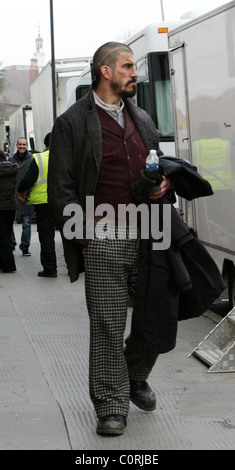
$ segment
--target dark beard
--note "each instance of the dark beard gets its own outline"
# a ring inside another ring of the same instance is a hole
[[[130,98],[135,96],[137,91],[137,87],[136,83],[133,83],[133,87],[131,91],[129,91],[123,90],[121,93],[121,98]]]
[[[128,91],[129,90],[121,90],[119,84],[118,84],[115,82],[111,82],[110,84],[112,89],[115,93],[120,99],[125,98],[134,97],[136,93],[137,89],[137,87],[136,82],[131,82],[133,81],[129,82],[128,81],[127,86],[129,83],[133,83],[133,85],[132,90]]]

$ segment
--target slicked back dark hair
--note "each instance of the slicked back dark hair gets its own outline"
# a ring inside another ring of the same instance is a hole
[[[93,57],[93,70],[95,78],[93,82],[93,88],[96,89],[100,80],[101,72],[101,68],[103,65],[107,65],[114,69],[117,60],[121,52],[127,52],[133,55],[133,52],[129,46],[125,44],[118,42],[108,42],[101,46],[95,53]]]

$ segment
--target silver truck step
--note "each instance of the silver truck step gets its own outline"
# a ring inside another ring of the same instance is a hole
[[[210,366],[208,372],[235,372],[235,308],[233,308],[199,344],[192,353],[201,360]]]

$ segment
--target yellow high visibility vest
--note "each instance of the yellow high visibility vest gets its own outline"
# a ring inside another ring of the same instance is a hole
[[[47,198],[47,180],[48,170],[49,154],[49,150],[45,150],[44,152],[34,154],[33,156],[38,167],[39,172],[38,174],[38,178],[33,187],[30,193],[29,197],[28,204],[33,205],[42,204],[47,203],[48,199]]]

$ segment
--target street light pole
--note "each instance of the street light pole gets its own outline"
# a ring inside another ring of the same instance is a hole
[[[56,112],[56,91],[55,72],[55,63],[54,44],[54,30],[53,11],[53,0],[50,0],[50,22],[51,42],[51,62],[52,82],[52,97],[53,117],[53,123],[57,117]]]
[[[164,15],[163,0],[160,0],[161,7],[162,21],[165,21]]]

